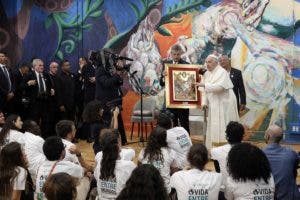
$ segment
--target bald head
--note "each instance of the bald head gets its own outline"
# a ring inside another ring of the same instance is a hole
[[[279,143],[280,142],[283,136],[283,129],[277,125],[273,124],[275,125],[270,125],[268,129],[266,130],[265,135],[266,140],[270,141],[268,142],[272,142]]]

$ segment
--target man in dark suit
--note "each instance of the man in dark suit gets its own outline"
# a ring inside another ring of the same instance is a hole
[[[123,95],[121,89],[123,82],[122,73],[125,71],[121,70],[114,70],[114,69],[123,67],[124,63],[120,60],[116,63],[113,62],[109,56],[105,56],[105,58],[97,63],[101,63],[96,70],[96,87],[95,98],[100,101],[103,105],[104,111],[103,116],[103,120],[109,124],[111,123],[112,115],[112,109],[117,106],[122,107],[122,97]],[[121,113],[118,116],[118,129],[121,135],[122,145],[126,144],[127,142],[123,121]],[[116,66],[110,66],[112,62]]]
[[[49,98],[53,92],[51,89],[51,84],[48,75],[44,71],[44,62],[40,59],[34,59],[32,63],[33,67],[33,71],[24,78],[22,85],[22,89],[26,90],[25,91],[25,96],[29,97],[29,104],[26,113],[28,113],[28,118],[32,119],[40,125],[41,129],[42,137],[46,138],[50,135],[49,130],[51,130],[49,126],[48,110],[48,106]]]
[[[11,107],[12,109],[11,103],[14,96],[14,87],[12,77],[10,72],[6,65],[7,61],[7,58],[5,53],[4,52],[0,52],[0,108],[2,111],[6,113],[11,112]]]
[[[230,60],[227,55],[223,55],[219,58],[219,62],[222,67],[229,72],[229,75],[232,82],[234,86],[233,90],[236,96],[239,113],[240,112],[246,109],[246,95],[243,80],[242,74],[240,70],[236,69],[231,67],[231,63]]]
[[[71,66],[69,60],[65,60],[60,63],[61,71],[60,75],[59,76],[59,80],[58,103],[59,108],[61,117],[61,119],[71,120],[74,121],[75,115],[75,77],[71,72]]]
[[[174,127],[177,126],[178,126],[178,121],[179,121],[181,126],[186,129],[186,130],[190,135],[189,122],[189,109],[170,108],[168,108],[169,111],[173,113],[174,117],[173,118]],[[168,64],[189,64],[188,62],[184,61],[181,57],[181,56],[183,52],[181,46],[177,45],[173,45],[171,49],[171,54],[172,60],[168,60],[163,63]],[[160,80],[160,84],[161,86],[165,86],[165,82],[164,78],[165,74],[165,69],[164,71],[165,66],[163,64],[163,69],[162,74]]]
[[[13,101],[14,109],[14,113],[18,113],[21,117],[23,120],[25,117],[25,113],[24,106],[28,106],[26,105],[25,104],[27,103],[25,99],[23,99],[25,91],[23,90],[22,86],[23,80],[28,74],[30,70],[31,66],[31,64],[27,63],[22,63],[16,70],[12,72],[12,76],[14,84],[15,91]]]
[[[95,99],[96,81],[95,75],[96,67],[90,62],[86,62],[83,67],[82,70],[83,77],[84,83],[84,105],[85,105],[91,101]]]

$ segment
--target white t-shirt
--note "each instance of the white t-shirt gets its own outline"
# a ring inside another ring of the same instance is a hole
[[[28,169],[30,173],[33,180],[33,183],[35,183],[36,173],[38,169],[38,168],[46,159],[42,148],[44,143],[44,139],[39,136],[33,134],[28,132],[25,132],[24,134],[25,152],[26,155],[28,160]]]
[[[27,176],[27,172],[23,167],[19,167],[18,165],[17,169],[18,167],[17,171],[19,172],[16,177],[13,181],[13,189],[16,190],[25,190],[26,180]]]
[[[80,163],[76,155],[77,154],[71,154],[69,150],[71,146],[75,146],[76,145],[71,142],[62,138],[62,142],[66,145],[65,149],[66,153],[65,158],[62,160],[67,161],[69,161],[74,163],[80,165]]]
[[[268,184],[265,183],[264,180],[258,180],[254,182],[252,181],[243,182],[234,180],[229,176],[226,181],[225,196],[227,200],[272,200],[274,199],[274,195],[275,187],[274,180],[272,176],[271,177],[268,182]]]
[[[184,168],[187,162],[187,155],[189,150],[192,145],[192,142],[188,133],[183,127],[174,127],[174,128],[167,130],[167,140],[168,146],[176,152],[179,166],[178,167],[182,169]]]
[[[222,174],[223,178],[223,182],[221,188],[222,191],[224,191],[225,187],[225,183],[228,176],[227,165],[227,160],[228,154],[231,149],[232,145],[231,144],[227,144],[222,146],[214,148],[211,149],[211,159],[216,160],[218,161],[220,168],[220,173]]]
[[[97,188],[99,199],[115,199],[124,187],[133,170],[135,169],[136,165],[131,161],[122,160],[118,160],[117,159],[114,174],[115,172],[115,178],[111,180],[105,181],[104,180],[100,180],[100,175],[101,175],[100,171],[101,167],[101,158],[98,162],[94,172],[94,176],[97,182]]]
[[[82,167],[69,161],[65,161],[63,160],[58,162],[56,161],[51,161],[45,160],[39,168],[37,173],[36,184],[36,196],[38,200],[42,200],[47,198],[44,197],[44,193],[42,191],[43,186],[45,182],[48,177],[51,170],[55,163],[57,162],[57,163],[52,173],[53,174],[57,173],[64,172],[74,177],[78,178],[82,178],[84,174],[84,171]]]
[[[160,160],[159,160],[152,162],[154,163],[149,163],[148,158],[147,156],[144,160],[144,149],[142,149],[139,155],[138,160],[143,164],[151,164],[158,169],[161,175],[164,180],[168,193],[172,192],[171,191],[170,182],[170,177],[171,167],[176,168],[178,167],[178,163],[176,157],[177,155],[175,151],[169,148],[162,147],[161,150],[164,160],[163,164]]]
[[[218,199],[219,192],[222,181],[222,175],[218,173],[206,171],[202,171],[197,169],[191,169],[189,170],[185,170],[179,171],[173,174],[170,180],[170,184],[171,188],[175,188],[177,192],[178,199],[180,200],[197,199],[214,200]]]
[[[7,134],[5,138],[4,139],[4,145],[8,144],[12,142],[17,142],[19,143],[24,147],[25,144],[23,136],[24,136],[24,134],[16,130],[10,130]]]

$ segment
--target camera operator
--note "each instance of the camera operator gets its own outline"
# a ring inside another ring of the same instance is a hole
[[[104,111],[103,115],[103,119],[110,124],[112,113],[115,107],[119,107],[121,112],[122,101],[122,95],[121,86],[123,82],[122,74],[125,72],[123,59],[119,59],[111,55],[116,55],[108,50],[104,50],[100,52],[94,52],[94,55],[92,57],[92,61],[97,65],[96,74],[96,89],[95,96],[97,100],[102,102]],[[118,116],[118,129],[121,135],[122,145],[126,144],[127,142],[126,136],[122,118],[121,113]]]

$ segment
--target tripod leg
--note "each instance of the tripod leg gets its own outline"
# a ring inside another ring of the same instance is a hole
[[[134,122],[132,122],[131,135],[131,139],[132,141],[134,127]]]
[[[140,130],[141,126],[140,128],[140,122],[138,122],[138,138],[140,135]]]
[[[147,140],[147,123],[145,123],[145,128],[146,138]]]

